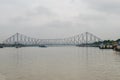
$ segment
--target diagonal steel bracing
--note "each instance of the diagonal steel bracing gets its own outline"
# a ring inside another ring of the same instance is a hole
[[[80,34],[70,37],[62,39],[63,38],[59,39],[42,39],[32,38],[22,34],[18,33],[15,34],[8,38],[4,41],[3,40],[3,44],[10,45],[18,45],[19,44],[28,46],[32,46],[47,45],[75,45],[88,44],[100,41],[102,41],[102,39],[100,39],[100,38],[96,36],[91,33],[87,32]]]

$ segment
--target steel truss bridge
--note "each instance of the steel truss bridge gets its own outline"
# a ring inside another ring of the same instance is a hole
[[[85,46],[85,45],[89,46],[87,45],[94,46],[96,45],[92,45],[96,42],[99,42],[103,40],[101,39],[100,38],[96,36],[91,33],[87,32],[73,36],[65,38],[59,39],[42,39],[32,38],[22,34],[18,33],[17,33],[13,35],[7,39],[3,41],[2,46],[7,47],[23,47],[32,46],[30,47],[34,46],[32,47],[37,46],[41,47],[48,46],[58,46],[56,45],[61,46],[65,45],[67,46],[71,46],[69,45],[74,46]]]

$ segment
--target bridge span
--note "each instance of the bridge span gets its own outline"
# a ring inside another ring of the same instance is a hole
[[[29,37],[25,35],[18,33],[15,34],[3,41],[2,44],[0,44],[1,49],[3,47],[33,47],[37,46],[41,47],[52,46],[87,46],[85,45],[90,46],[95,46],[99,45],[94,43],[101,42],[102,40],[102,39],[96,36],[91,33],[87,32],[83,33],[70,37],[58,39],[40,39]]]

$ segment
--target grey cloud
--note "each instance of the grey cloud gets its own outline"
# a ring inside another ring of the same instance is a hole
[[[32,37],[33,36],[40,38],[55,38],[71,36],[73,35],[80,34],[80,33],[88,31],[99,35],[105,38],[110,37],[107,35],[111,35],[114,33],[112,32],[118,33],[117,35],[117,39],[119,35],[119,31],[120,27],[119,28],[120,22],[119,24],[120,19],[119,15],[108,15],[108,13],[113,14],[119,14],[119,7],[120,1],[116,0],[83,0],[87,2],[83,3],[82,4],[81,0],[17,0],[0,0],[0,4],[4,4],[0,7],[1,14],[0,17],[0,32],[2,32],[2,34],[7,34],[5,35],[13,34],[17,32],[25,34]],[[110,36],[112,38],[116,37],[113,35],[112,37]],[[26,7],[24,6],[22,5],[26,5]]]
[[[0,5],[4,5],[9,6],[7,5],[11,6],[10,5],[15,7],[16,6],[22,6],[20,7],[25,6],[27,5],[23,4],[23,0],[0,0]],[[25,0],[24,3],[26,3]]]
[[[17,2],[14,0],[0,0],[0,4],[13,4]]]
[[[28,12],[27,15],[29,16],[31,16],[36,15],[34,16],[38,15],[45,16],[43,15],[48,16],[54,15],[53,14],[53,12],[48,8],[40,6],[37,7],[33,9],[33,10]]]
[[[107,20],[107,17],[104,15],[97,15],[94,14],[90,15],[78,15],[80,16],[75,18],[77,18],[84,22],[89,21],[103,21]]]
[[[31,9],[33,10],[28,10],[25,12],[23,12],[25,13],[18,16],[13,17],[10,21],[11,21],[11,23],[15,24],[13,23],[18,24],[34,24],[35,21],[36,23],[36,18],[38,18],[38,20],[42,21],[40,20],[44,19],[48,20],[50,17],[52,21],[52,17],[53,19],[55,15],[56,16],[51,10],[47,8],[42,6],[38,6],[38,7]]]
[[[84,2],[86,2],[89,6],[90,7],[99,11],[107,12],[108,14],[112,14],[110,13],[115,14],[120,14],[120,1],[118,0],[84,0]]]

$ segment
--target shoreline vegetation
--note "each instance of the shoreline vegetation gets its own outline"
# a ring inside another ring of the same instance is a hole
[[[101,44],[100,42],[99,48],[102,49],[112,49],[116,51],[120,51],[120,39],[116,39],[118,40],[104,40]]]

